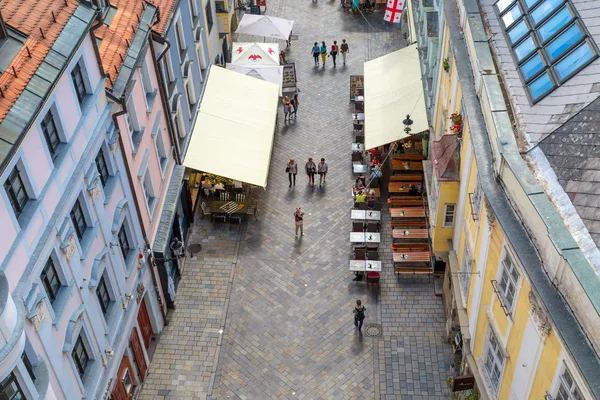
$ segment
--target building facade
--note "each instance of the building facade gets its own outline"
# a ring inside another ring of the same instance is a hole
[[[597,94],[589,96],[598,62],[596,39],[585,29],[587,10],[578,10],[572,2],[522,1],[477,2],[470,0],[446,1],[439,7],[440,37],[436,86],[430,115],[432,155],[426,176],[433,249],[437,256],[447,262],[444,297],[448,313],[447,330],[457,354],[457,376],[473,376],[481,398],[514,399],[591,399],[600,397],[598,345],[600,338],[600,281],[597,276],[596,245],[589,245],[592,210],[582,213],[580,225],[572,225],[573,212],[583,210],[566,203],[583,193],[568,189],[581,179],[559,169],[574,150],[563,145],[583,128],[588,140],[594,139],[589,125],[573,125],[586,117],[585,110],[595,111]],[[533,115],[548,122],[558,122],[542,135]],[[578,154],[584,164],[594,155]],[[583,93],[569,99],[569,93],[579,90]],[[553,176],[557,185],[548,185]]]
[[[116,381],[105,377],[116,376],[123,358],[142,362],[128,339],[145,340],[142,325],[160,329],[160,308],[153,289],[152,273],[145,263],[147,253],[141,221],[138,215],[117,127],[112,117],[112,107],[105,90],[105,76],[99,60],[95,31],[101,27],[100,14],[91,3],[42,1],[37,2],[5,1],[0,4],[0,12],[7,18],[2,22],[0,52],[3,60],[0,135],[3,147],[0,174],[3,186],[0,197],[3,226],[1,257],[1,308],[3,339],[0,363],[0,392],[9,398],[79,399],[108,397]],[[121,382],[132,392],[143,374],[132,361]]]

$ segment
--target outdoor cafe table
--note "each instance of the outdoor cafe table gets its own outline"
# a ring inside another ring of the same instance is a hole
[[[381,217],[381,212],[379,211],[367,210],[360,210],[354,209],[352,210],[351,211],[351,219],[356,220],[363,220],[380,221]]]
[[[353,113],[352,116],[353,122],[361,122],[365,120],[365,114],[363,113]]]
[[[393,171],[405,171],[410,170],[419,171],[423,171],[423,166],[422,162],[418,161],[413,161],[397,160],[393,159],[392,162]]]
[[[220,201],[212,201],[210,204],[210,210],[212,214],[225,214],[230,215],[241,214],[245,214],[247,211],[247,202]],[[229,203],[232,203],[236,205],[236,207],[232,207],[226,211],[223,207]]]
[[[382,265],[381,261],[375,260],[350,260],[349,265],[350,271],[359,272],[364,272],[371,271],[382,272]]]
[[[352,143],[352,151],[364,151],[364,144],[362,143]]]
[[[392,229],[392,237],[395,239],[405,239],[403,238],[412,239],[425,239],[429,237],[427,229],[412,229],[409,228],[405,229]]]
[[[368,165],[364,164],[353,164],[353,173],[357,174],[360,173],[367,173],[368,171]]]
[[[350,232],[350,242],[355,243],[380,243],[380,233],[364,232]]]

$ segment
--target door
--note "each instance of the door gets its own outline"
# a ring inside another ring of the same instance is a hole
[[[536,369],[538,360],[537,353],[541,343],[541,339],[532,321],[531,317],[529,317],[527,323],[518,357],[514,374],[509,398],[512,400],[528,399],[529,391]]]
[[[144,351],[140,341],[139,336],[135,327],[134,327],[132,331],[131,337],[130,341],[133,353],[134,353],[135,363],[138,369],[141,381],[144,381],[147,370],[147,367],[144,355]]]
[[[145,297],[141,302],[137,317],[137,319],[142,337],[144,342],[145,348],[148,349],[151,340],[153,336],[153,332],[147,308],[145,302]]]
[[[123,383],[119,380],[116,381],[115,386],[111,394],[111,400],[128,400],[129,398],[125,390]]]

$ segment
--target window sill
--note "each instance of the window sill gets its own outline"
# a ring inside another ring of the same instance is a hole
[[[179,50],[180,64],[180,66],[183,66],[187,58],[187,47],[184,48]]]
[[[161,174],[162,180],[164,180],[166,172],[168,165],[168,158],[166,157],[161,157],[159,161],[161,170]]]
[[[103,189],[104,191],[104,204],[106,205],[109,203],[115,188],[116,188],[119,179],[120,173],[118,172],[108,178],[106,183]]]
[[[132,132],[132,138],[133,147],[132,154],[137,154],[140,145],[142,140],[145,127],[140,127],[140,130]]]
[[[125,277],[129,278],[133,270],[133,268],[137,259],[137,252],[133,250],[130,250],[125,261],[125,266],[126,270]]]
[[[87,115],[93,104],[94,104],[93,97],[91,94],[86,94],[82,101],[79,103],[82,115],[83,116]]]
[[[74,280],[72,280],[68,286],[62,286],[53,304],[48,304],[52,314],[52,320],[53,326],[57,326],[64,311],[68,302],[72,295],[74,290]]]
[[[52,156],[52,161],[54,165],[55,168],[59,168],[62,164],[62,163],[65,158],[68,151],[69,146],[67,146],[67,143],[61,143],[56,150],[56,152],[54,156]]]
[[[85,232],[80,242],[81,254],[79,259],[84,260],[88,254],[91,248],[92,243],[97,233],[99,225],[99,221],[96,221],[93,227],[88,227]]]
[[[156,89],[151,92],[146,92],[145,96],[146,98],[146,111],[148,114],[152,112],[153,106],[157,95],[157,91]]]
[[[40,204],[41,203],[37,200],[30,199],[27,203],[17,220],[21,230],[26,230],[29,224],[33,218]]]
[[[118,309],[119,309],[116,304],[116,301],[112,300],[111,301],[105,314],[103,314],[103,324],[107,333],[110,333],[112,327],[113,327],[116,317]],[[101,307],[99,311],[102,311]],[[97,306],[100,307],[100,305]]]

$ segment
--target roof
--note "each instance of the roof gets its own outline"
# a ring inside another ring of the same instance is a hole
[[[25,33],[30,34],[23,48],[11,64],[15,66],[17,77],[13,77],[11,66],[0,78],[5,97],[0,96],[0,163],[3,169],[6,162],[20,142],[54,87],[55,82],[59,79],[89,30],[95,17],[95,10],[86,4],[80,4],[71,10],[73,0],[67,0],[68,6],[54,14],[57,22],[48,23],[47,13],[56,7],[57,2],[52,0],[41,0],[28,7],[14,5],[17,1],[7,0],[2,3],[2,12],[10,26],[18,27]],[[40,32],[33,27],[40,27],[45,34],[42,38]],[[27,47],[32,55],[31,59],[27,54]],[[54,20],[50,13],[50,21]]]
[[[152,28],[154,31],[162,35],[168,27],[171,17],[173,11],[178,4],[180,0],[149,0],[149,2],[159,9],[160,15],[160,21],[155,25]]]
[[[109,26],[104,25],[95,31],[96,37],[101,40],[99,50],[104,70],[109,76],[106,82],[106,87],[118,97],[122,94],[131,74],[133,68],[144,46],[146,37],[150,30],[149,26],[154,18],[156,11],[155,7],[143,1],[133,0],[111,0],[111,6],[116,8],[116,12]],[[121,75],[123,65],[129,68]]]
[[[432,143],[432,155],[433,163],[436,174],[436,179],[439,181],[458,181],[460,172],[460,142],[457,135],[451,134],[453,135],[442,135],[441,139]]]
[[[166,255],[169,249],[168,246],[174,218],[177,212],[177,207],[183,183],[183,179],[186,168],[180,165],[175,165],[171,176],[165,196],[164,204],[156,234],[152,247],[153,251]]]
[[[600,58],[593,62],[537,103],[531,106],[514,61],[503,29],[497,13],[493,6],[498,0],[481,0],[480,5],[487,30],[491,37],[490,43],[506,90],[508,99],[515,117],[516,128],[523,147],[530,148],[534,146],[600,95],[600,88],[598,77],[600,70]],[[596,1],[572,0],[570,2],[578,12],[580,19],[587,28],[592,38],[596,43],[600,43],[600,29],[597,29],[600,16],[600,2]]]
[[[19,97],[48,53],[54,43],[77,8],[79,3],[74,0],[39,0],[35,1],[11,0],[2,0],[0,4],[0,8],[5,22],[7,26],[19,31],[28,37],[23,46],[4,73],[0,77],[0,87],[3,93],[0,97],[0,123]],[[15,77],[13,68],[16,73]]]
[[[567,121],[542,141],[539,145],[557,176],[558,181],[568,195],[597,246],[600,244],[600,99],[597,99]]]

